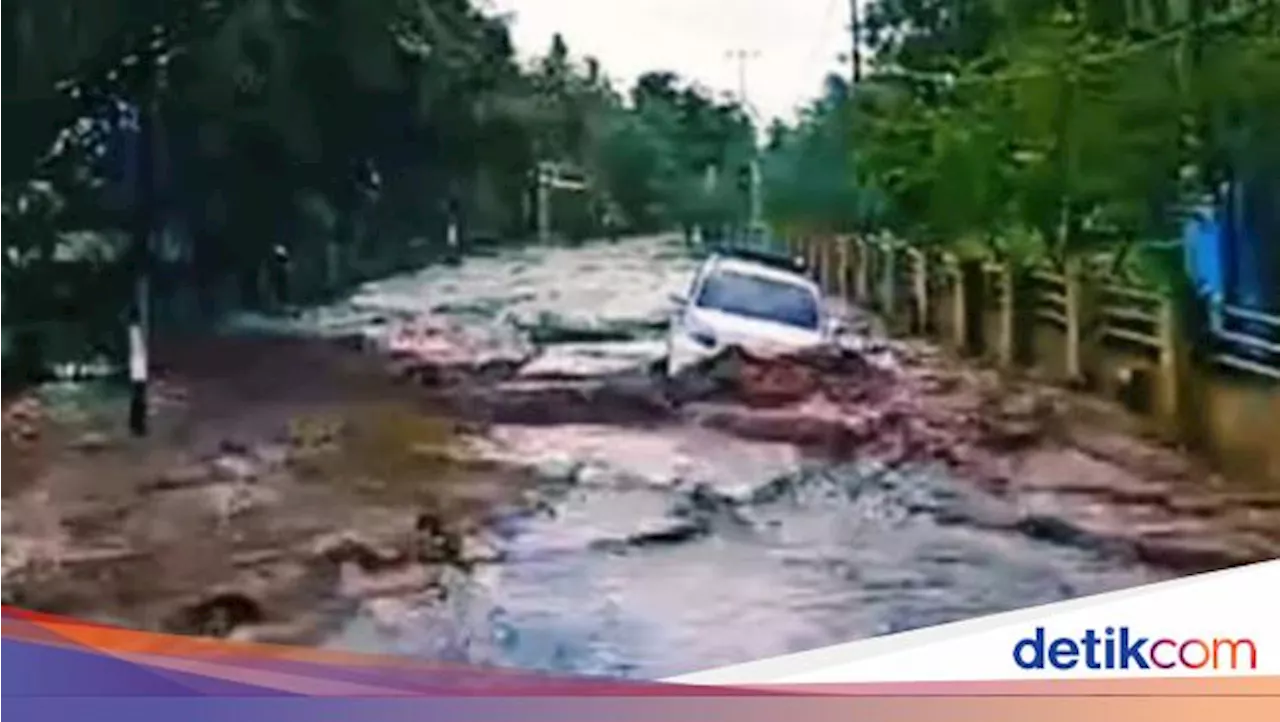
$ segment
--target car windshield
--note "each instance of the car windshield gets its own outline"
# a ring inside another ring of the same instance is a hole
[[[805,287],[756,276],[732,272],[723,272],[710,275],[704,282],[696,302],[697,306],[736,315],[765,320],[806,329],[816,329],[819,324],[819,311],[815,296]]]

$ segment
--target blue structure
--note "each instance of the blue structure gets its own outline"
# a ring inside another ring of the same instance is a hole
[[[1184,227],[1183,239],[1188,270],[1197,287],[1207,297],[1219,299],[1224,297],[1226,284],[1223,266],[1223,253],[1224,239],[1220,215],[1212,205],[1206,205],[1196,209]]]
[[[1188,271],[1203,295],[1214,301],[1242,309],[1280,315],[1280,203],[1280,179],[1256,175],[1246,181],[1227,184],[1218,195],[1218,204],[1202,206],[1184,226],[1184,242]],[[1275,326],[1251,320],[1223,318],[1214,313],[1216,329],[1246,334],[1280,343],[1280,335]],[[1230,344],[1232,354],[1265,360],[1266,352],[1253,347]]]

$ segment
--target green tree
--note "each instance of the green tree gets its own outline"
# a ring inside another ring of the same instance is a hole
[[[1216,189],[1225,168],[1258,176],[1275,165],[1275,126],[1260,120],[1276,112],[1277,5],[1273,0],[1116,3],[1108,0],[876,0],[866,12],[873,72],[846,103],[853,146],[848,174],[858,180],[856,194],[883,204],[877,222],[918,243],[951,243],[992,253],[1032,252],[1056,257],[1101,251],[1123,260],[1138,241],[1173,237],[1185,209]],[[815,224],[825,213],[807,207],[825,161],[805,161],[800,149],[822,123],[811,111],[792,129],[775,133],[777,159],[768,190],[776,205],[794,204],[794,215]]]

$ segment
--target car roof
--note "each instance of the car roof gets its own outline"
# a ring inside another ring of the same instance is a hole
[[[802,257],[798,257],[767,248],[730,246],[714,249],[714,255],[757,262],[770,267],[803,274],[807,270],[805,261]]]
[[[716,255],[709,260],[711,273],[723,271],[773,280],[793,285],[798,285],[811,289],[816,289],[816,283],[804,275],[755,261]]]

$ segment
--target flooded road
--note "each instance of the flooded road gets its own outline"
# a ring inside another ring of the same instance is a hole
[[[586,674],[657,678],[1140,584],[1166,575],[1083,535],[1043,532],[1043,525],[1028,525],[1023,501],[968,481],[939,463],[900,463],[891,467],[855,452],[838,458],[778,441],[751,440],[680,415],[636,420],[568,413],[550,400],[545,407],[489,418],[481,454],[532,469],[539,480],[520,503],[492,513],[483,536],[484,555],[469,571],[448,574],[442,595],[385,597],[367,602],[324,644],[347,649]],[[521,359],[511,382],[546,389],[606,378],[650,385],[649,370],[661,357],[670,293],[684,290],[697,264],[676,240],[650,239],[617,244],[515,251],[369,284],[342,304],[301,314],[289,327],[308,334],[367,337],[376,343],[391,344],[399,323],[427,316],[465,332],[487,354]],[[278,322],[241,320],[277,328]]]

